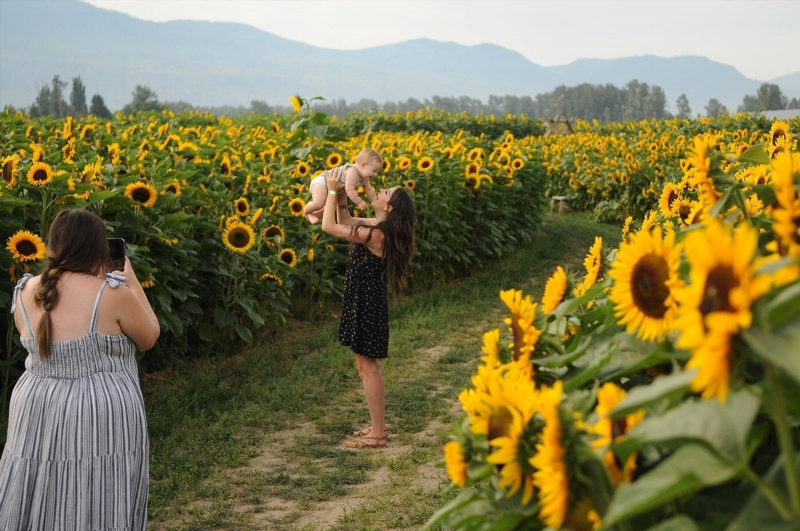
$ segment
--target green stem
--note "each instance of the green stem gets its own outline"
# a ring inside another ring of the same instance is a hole
[[[793,516],[793,512],[787,505],[787,501],[783,495],[774,487],[767,483],[747,466],[743,467],[745,477],[749,480],[756,486],[784,520],[790,520]]]
[[[773,365],[766,362],[767,390],[771,399],[771,410],[776,429],[779,442],[784,459],[786,480],[789,492],[791,509],[795,517],[800,518],[800,483],[796,461],[796,452],[787,421],[788,414],[784,396]]]

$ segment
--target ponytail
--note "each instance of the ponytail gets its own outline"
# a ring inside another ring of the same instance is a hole
[[[37,287],[34,297],[35,305],[43,307],[44,313],[36,330],[36,341],[39,351],[40,359],[45,360],[49,358],[52,339],[52,324],[50,313],[57,303],[59,298],[58,281],[61,275],[62,271],[52,258],[49,258],[45,269],[41,276],[40,283]]]

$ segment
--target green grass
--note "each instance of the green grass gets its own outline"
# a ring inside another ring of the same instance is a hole
[[[388,449],[351,451],[342,446],[351,431],[370,422],[351,351],[337,344],[337,307],[326,308],[312,321],[292,321],[288,328],[251,346],[220,356],[188,360],[142,378],[152,444],[151,457],[150,529],[170,530],[250,530],[265,529],[354,531],[388,529],[417,529],[439,508],[455,495],[442,469],[434,466],[441,458],[447,428],[460,417],[456,396],[467,386],[478,362],[483,332],[502,325],[507,312],[498,296],[500,289],[517,288],[540,300],[545,282],[559,264],[581,271],[582,260],[597,234],[613,248],[619,243],[620,228],[586,222],[586,215],[546,216],[540,231],[514,255],[446,285],[392,301],[390,308],[390,356],[381,366],[387,389],[387,421],[392,428]]]

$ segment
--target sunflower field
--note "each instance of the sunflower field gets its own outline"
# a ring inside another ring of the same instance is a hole
[[[34,118],[18,113],[0,114],[0,158],[3,180],[0,184],[0,225],[5,245],[0,255],[0,322],[3,326],[2,393],[0,401],[5,409],[12,382],[20,372],[25,353],[16,339],[8,316],[14,284],[25,272],[38,272],[44,262],[48,226],[60,208],[88,208],[102,217],[111,236],[125,238],[126,251],[160,321],[162,332],[156,357],[190,355],[216,346],[216,351],[237,340],[251,342],[257,328],[282,326],[296,296],[320,300],[340,296],[347,244],[324,234],[304,217],[310,179],[320,172],[352,160],[364,146],[381,152],[385,166],[374,187],[404,186],[410,193],[417,207],[417,254],[411,281],[429,283],[482,266],[530,240],[540,220],[544,199],[543,167],[531,164],[511,130],[537,132],[541,125],[511,116],[478,118],[471,124],[500,134],[472,134],[455,126],[467,120],[461,115],[415,113],[379,118],[384,122],[404,125],[448,119],[454,132],[419,130],[378,130],[373,126],[365,127],[361,116],[339,121],[311,109],[312,100],[295,97],[295,114],[230,118],[198,113],[164,113],[118,114],[112,119]],[[487,234],[485,239],[475,240],[475,233]]]
[[[619,200],[619,173],[651,156],[664,175],[634,185],[659,205],[638,218],[626,217],[619,249],[609,249],[599,237],[587,252],[580,272],[559,266],[547,282],[540,302],[515,289],[499,292],[509,312],[503,326],[484,333],[481,362],[459,400],[465,414],[452,428],[443,452],[447,474],[460,493],[430,519],[425,529],[514,530],[671,530],[784,531],[800,529],[800,153],[796,150],[800,123],[775,122],[758,130],[746,117],[732,117],[716,123],[731,126],[727,130],[696,123],[705,131],[684,139],[679,152],[665,153],[653,130],[671,131],[677,122],[608,125],[609,136],[587,130],[567,138],[533,140],[543,151],[553,187],[553,172],[568,167],[574,193],[605,197],[595,204]],[[645,139],[645,153],[636,154],[618,134],[625,130]]]

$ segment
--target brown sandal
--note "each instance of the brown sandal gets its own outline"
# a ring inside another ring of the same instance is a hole
[[[352,434],[355,437],[362,437],[370,435],[371,431],[371,426],[363,428],[353,431]],[[388,437],[389,432],[388,428],[390,426],[386,425],[383,433],[384,437]]]
[[[388,440],[388,436],[378,437],[362,436],[344,443],[346,447],[352,449],[378,448],[382,448],[386,447]]]

